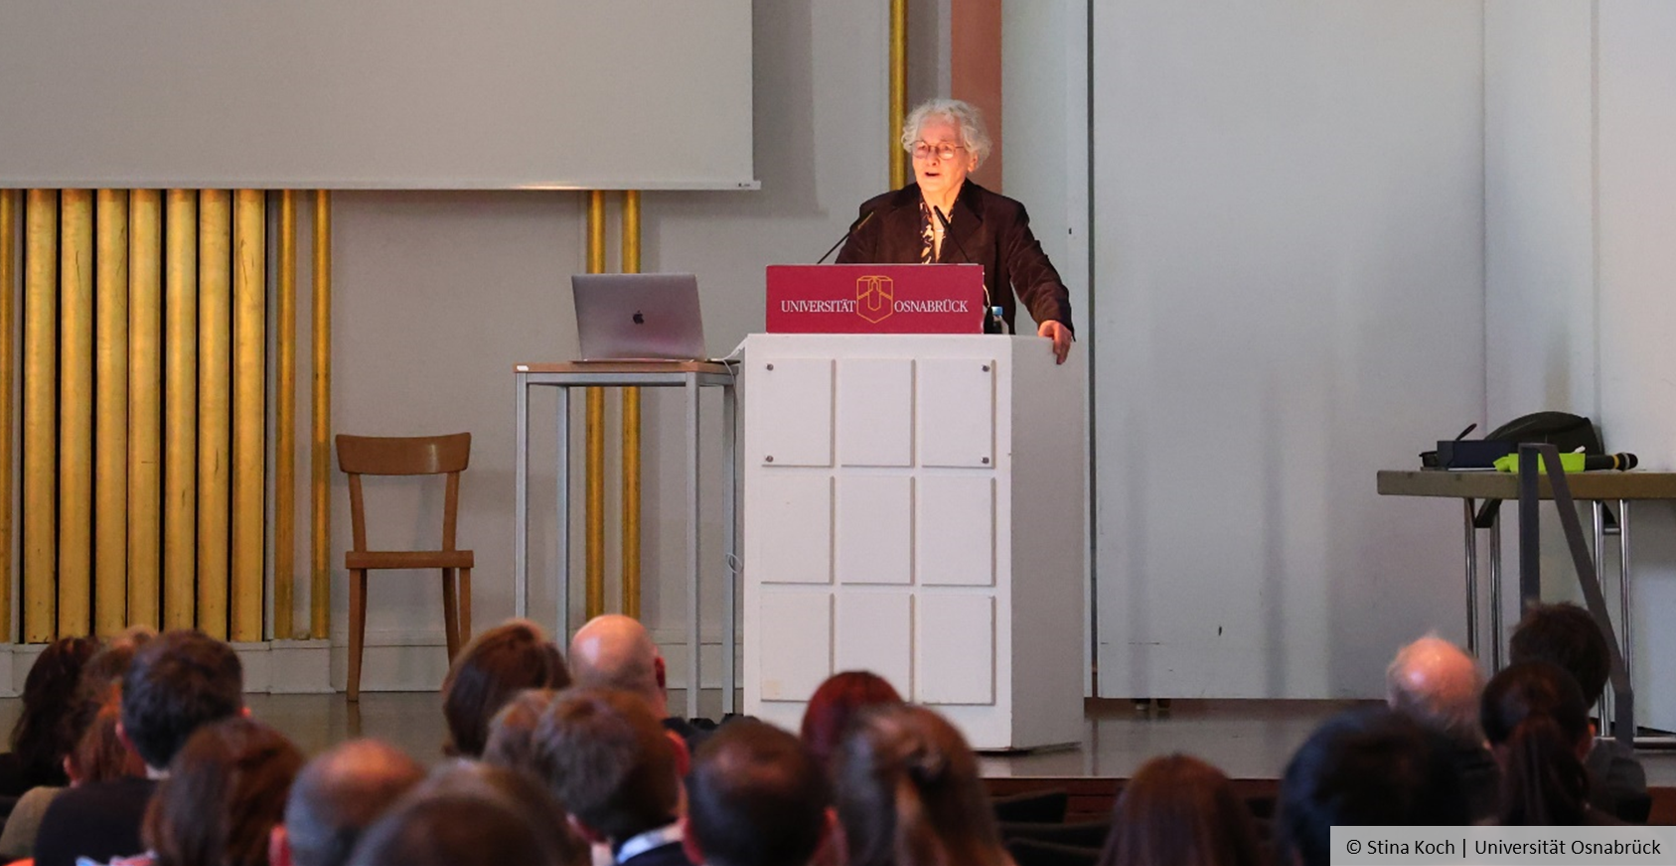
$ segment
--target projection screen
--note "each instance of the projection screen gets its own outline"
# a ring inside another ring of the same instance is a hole
[[[0,187],[190,187],[474,189],[547,188],[622,189],[753,189],[751,1],[745,0],[148,0],[10,0],[0,4]]]

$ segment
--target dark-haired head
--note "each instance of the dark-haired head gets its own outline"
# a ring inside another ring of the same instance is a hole
[[[698,750],[687,784],[688,800],[687,835],[690,859],[713,866],[802,866],[812,859],[822,839],[830,800],[824,772],[797,737],[763,721],[744,719],[723,726]]]
[[[1543,661],[1529,661],[1511,665],[1490,679],[1482,698],[1482,726],[1502,769],[1500,824],[1516,826],[1574,825],[1583,821],[1588,807],[1588,779],[1583,760],[1592,742],[1583,691],[1562,667]]]
[[[235,715],[243,709],[242,665],[230,645],[198,631],[179,630],[166,633],[145,643],[136,652],[124,678],[122,689],[122,721],[125,733],[149,768],[165,769],[195,731],[203,725]]]
[[[579,866],[588,862],[590,854],[589,846],[573,829],[566,811],[553,794],[534,774],[521,770],[462,759],[442,763],[414,788],[397,808],[410,802],[464,796],[483,801],[495,801],[510,806],[524,825],[534,829],[537,846],[555,863]]]
[[[1250,811],[1222,771],[1192,756],[1176,754],[1152,759],[1137,770],[1118,799],[1113,816],[1113,829],[1098,862],[1102,866],[1156,866],[1160,864],[1197,864],[1201,866],[1257,866],[1262,860]]]
[[[622,842],[638,834],[670,824],[677,818],[680,795],[679,758],[675,745],[648,704],[637,695],[622,691],[573,688],[560,693],[541,719],[535,733],[535,771],[577,822],[600,841]]]
[[[271,831],[281,821],[291,782],[303,764],[303,755],[284,735],[264,724],[240,715],[198,728],[170,764],[168,777],[160,784],[146,814],[143,837],[156,855],[157,866],[267,866]]]
[[[823,768],[830,765],[834,754],[854,716],[862,709],[873,706],[902,703],[902,698],[894,687],[882,677],[867,671],[845,671],[827,678],[811,696],[801,722],[800,737]]]
[[[474,757],[481,755],[488,739],[490,724],[496,713],[519,691],[530,688],[562,689],[570,684],[571,679],[562,653],[539,626],[527,620],[511,620],[476,636],[459,654],[443,683],[443,710],[449,731],[449,740],[443,748],[447,754]]]
[[[531,824],[518,806],[503,797],[473,792],[439,792],[404,802],[373,824],[358,842],[349,861],[350,866],[560,866],[572,866],[573,861],[566,860],[545,844],[539,828]]]
[[[11,749],[27,787],[66,784],[61,762],[73,750],[80,733],[66,722],[77,710],[76,691],[83,667],[99,648],[96,640],[83,637],[66,637],[48,644],[36,659],[26,678],[22,698],[22,712],[11,734]]]
[[[527,770],[535,766],[538,750],[535,738],[542,717],[560,694],[551,688],[523,689],[512,697],[493,717],[481,760],[487,764]]]
[[[1515,664],[1526,661],[1546,661],[1561,667],[1573,678],[1581,690],[1585,706],[1592,706],[1599,702],[1610,673],[1610,652],[1606,638],[1590,614],[1583,608],[1570,603],[1536,605],[1527,610],[1510,639],[1510,661]]]
[[[1286,768],[1280,787],[1275,829],[1280,862],[1295,862],[1305,866],[1326,866],[1330,861],[1330,828],[1335,825],[1390,826],[1461,825],[1470,822],[1470,809],[1450,755],[1450,744],[1442,735],[1424,728],[1406,716],[1383,707],[1342,713],[1318,727],[1297,751]]]
[[[846,734],[836,757],[835,780],[838,813],[844,833],[848,866],[931,866],[944,863],[965,866],[1001,866],[1011,861],[1002,845],[990,801],[978,775],[976,759],[962,735],[943,717],[924,707],[909,705],[873,707],[859,715]]]

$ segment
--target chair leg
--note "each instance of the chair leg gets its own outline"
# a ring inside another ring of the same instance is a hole
[[[445,626],[445,637],[449,662],[451,666],[459,648],[458,613],[455,580],[455,569],[445,567],[442,571],[442,585]]]
[[[459,572],[457,593],[458,603],[458,618],[457,622],[458,642],[463,647],[471,639],[471,568],[461,568]]]
[[[349,589],[350,593],[350,623],[348,670],[348,701],[359,701],[360,681],[365,630],[365,620],[366,572],[363,568],[350,571]]]

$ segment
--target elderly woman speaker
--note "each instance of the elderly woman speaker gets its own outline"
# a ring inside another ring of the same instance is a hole
[[[1072,340],[1068,291],[1030,229],[1027,213],[1021,203],[988,190],[967,179],[989,153],[991,144],[977,109],[960,100],[934,99],[915,108],[905,120],[902,144],[913,157],[915,182],[865,201],[837,260],[841,263],[974,263],[983,265],[985,286],[991,304],[1000,307],[1008,329],[1013,329],[1017,306],[1021,303],[1038,324],[1037,333],[1052,340],[1057,361],[1063,364]]]

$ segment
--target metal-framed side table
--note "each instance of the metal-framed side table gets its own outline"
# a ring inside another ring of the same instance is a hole
[[[688,595],[686,617],[688,643],[686,716],[697,717],[700,679],[700,613],[701,583],[699,453],[701,437],[700,394],[704,387],[720,387],[722,395],[723,490],[721,500],[724,522],[724,561],[722,667],[722,714],[734,712],[737,625],[737,558],[739,535],[736,380],[734,368],[727,363],[700,361],[610,362],[515,364],[516,384],[514,546],[515,614],[524,617],[528,608],[530,463],[529,392],[534,387],[556,388],[556,509],[557,527],[554,572],[557,601],[557,633],[568,643],[570,609],[570,389],[581,387],[678,387],[684,389],[686,430],[686,534]]]
[[[1501,540],[1499,516],[1492,512],[1482,519],[1474,512],[1479,501],[1519,500],[1519,476],[1497,471],[1405,470],[1382,470],[1376,474],[1379,495],[1455,498],[1463,501],[1468,648],[1476,656],[1479,615],[1477,531],[1487,529],[1489,542],[1490,618],[1491,670],[1503,667],[1503,650]],[[1593,563],[1596,574],[1604,572],[1606,539],[1616,534],[1619,544],[1619,636],[1626,671],[1632,669],[1632,576],[1630,504],[1635,501],[1676,500],[1676,472],[1599,471],[1567,474],[1566,479],[1574,501],[1589,501],[1593,516]],[[1553,500],[1553,491],[1546,477],[1539,479],[1538,494],[1542,500]],[[1536,597],[1540,587],[1520,587],[1520,597]],[[1616,502],[1616,525],[1608,520],[1607,504]]]

